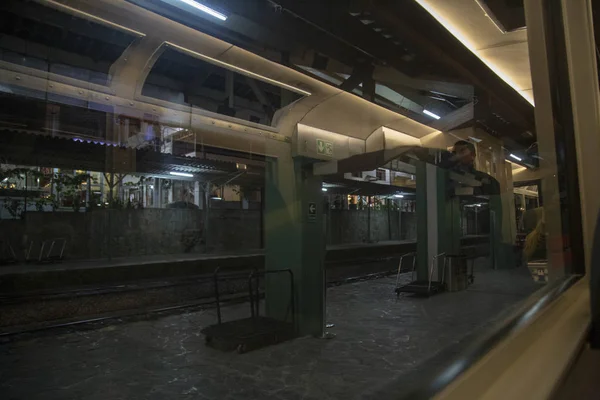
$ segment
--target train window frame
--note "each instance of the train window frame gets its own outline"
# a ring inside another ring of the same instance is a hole
[[[135,100],[144,102],[144,103],[157,105],[164,108],[189,113],[194,116],[198,116],[212,118],[216,120],[235,123],[244,126],[255,128],[261,130],[267,130],[276,133],[280,132],[280,125],[281,117],[272,119],[277,122],[272,125],[268,125],[251,121],[233,116],[230,116],[198,107],[169,101],[143,94],[143,90],[147,80],[153,68],[165,51],[172,50],[184,55],[197,59],[221,69],[242,75],[251,79],[257,80],[300,95],[300,97],[285,106],[276,110],[285,113],[300,101],[312,95],[312,93],[308,91],[263,75],[259,74],[181,46],[169,41],[164,41],[156,50],[145,66],[143,74],[139,76],[135,93]]]

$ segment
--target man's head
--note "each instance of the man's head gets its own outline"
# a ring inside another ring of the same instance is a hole
[[[454,145],[453,149],[454,159],[462,165],[469,166],[473,166],[475,161],[476,152],[475,150],[475,146],[470,142],[462,140],[458,140]]]

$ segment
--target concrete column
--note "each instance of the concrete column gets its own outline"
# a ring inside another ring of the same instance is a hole
[[[167,196],[168,196],[167,204],[172,203],[173,201],[174,184],[173,180],[171,180],[171,184],[168,190]]]
[[[147,206],[147,191],[148,187],[145,183],[140,186],[141,192],[141,203],[144,208],[148,207]]]
[[[153,198],[153,207],[156,208],[161,208],[161,187],[162,183],[160,178],[156,178],[154,183]]]
[[[201,189],[201,187],[200,182],[196,182],[198,181],[194,182],[194,193],[193,191],[194,197],[194,204],[200,208],[202,208]]]
[[[310,164],[301,159],[293,159],[289,154],[267,162],[265,189],[265,254],[267,271],[286,269],[290,269],[294,272],[295,294],[295,304],[297,315],[297,327],[300,334],[322,335],[324,330],[325,284],[324,266],[325,236],[323,227],[324,219],[323,211],[322,178],[313,176]],[[283,319],[288,310],[290,292],[288,276],[284,274],[270,275],[266,280],[266,314],[274,318]]]

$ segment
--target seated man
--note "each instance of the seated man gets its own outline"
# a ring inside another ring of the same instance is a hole
[[[455,143],[451,153],[446,153],[442,157],[442,161],[437,165],[441,168],[450,170],[454,172],[473,175],[473,177],[481,182],[483,186],[473,187],[473,195],[483,195],[492,196],[500,194],[500,186],[498,181],[486,173],[476,170],[475,167],[476,152],[474,144],[464,140],[460,140]]]

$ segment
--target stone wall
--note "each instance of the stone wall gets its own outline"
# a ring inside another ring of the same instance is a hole
[[[99,209],[88,212],[28,212],[24,220],[0,220],[0,240],[9,241],[20,257],[28,250],[30,244],[33,240],[32,255],[39,254],[41,242],[52,238],[66,238],[68,243],[66,256],[71,259],[99,259],[167,254],[237,252],[261,249],[261,209],[211,209],[209,213],[208,228],[204,236],[204,210],[172,209],[155,209],[149,208],[139,210],[134,209],[112,210]],[[340,244],[361,243],[368,241],[368,212],[364,210],[332,210],[328,217],[328,245]],[[383,211],[371,210],[371,242],[416,239],[416,214],[396,211]]]
[[[328,229],[328,244],[334,245],[339,244],[358,243],[370,241],[375,242],[390,240],[407,240],[416,239],[416,214],[405,212],[381,210],[371,210],[370,221],[370,237],[369,234],[369,216],[367,210],[331,210],[327,217]]]
[[[417,240],[417,214],[414,212],[402,212],[401,233],[401,240]]]
[[[68,257],[72,259],[100,259],[109,257],[126,257],[165,254],[196,253],[251,250],[261,248],[260,221],[260,210],[210,210],[205,244],[203,240],[204,212],[200,210],[174,209],[148,209],[138,210],[133,209],[117,210],[96,210],[84,213],[66,212],[28,212],[24,220],[0,220],[0,236],[5,240],[9,240],[20,255],[26,251],[30,242],[34,241],[33,254],[38,253],[41,241],[53,238],[66,238],[68,242]]]

